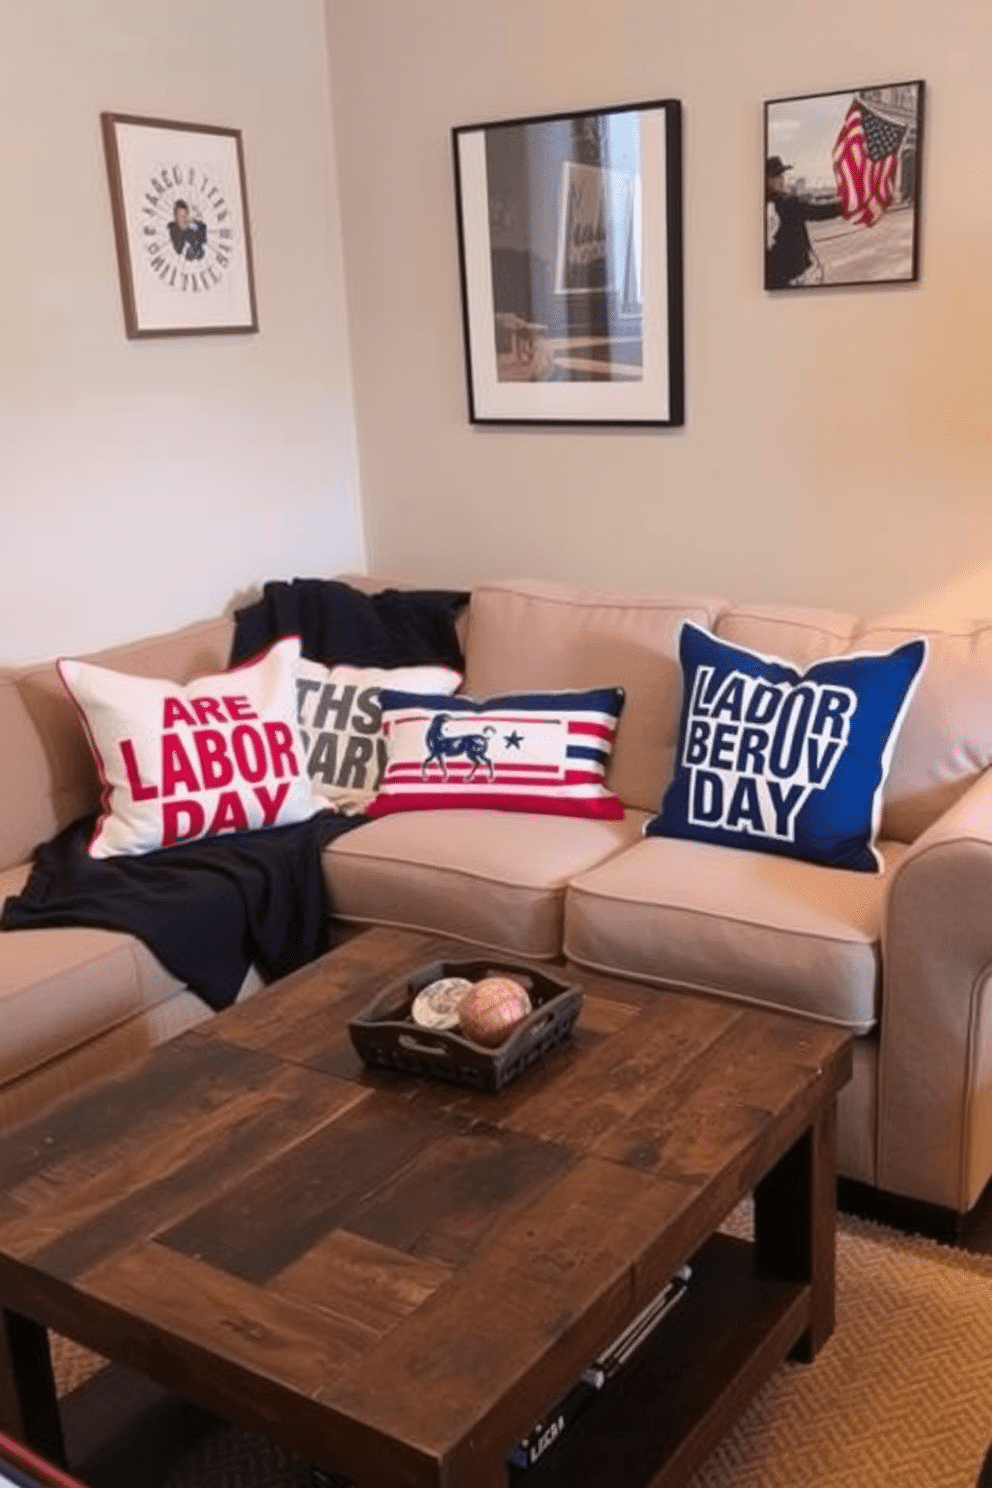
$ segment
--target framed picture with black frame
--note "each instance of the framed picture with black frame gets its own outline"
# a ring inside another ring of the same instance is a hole
[[[925,82],[913,81],[765,101],[764,107],[764,288],[774,291],[848,285],[910,282],[918,279],[920,262],[920,195]]]
[[[681,104],[673,99],[457,127],[452,131],[469,416],[475,424],[618,424],[681,425],[684,421],[681,134]]]

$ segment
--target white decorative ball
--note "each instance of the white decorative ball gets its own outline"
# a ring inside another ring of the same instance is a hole
[[[411,1009],[411,1016],[414,1022],[421,1026],[437,1030],[450,1030],[458,1027],[460,1002],[473,985],[468,979],[459,977],[439,978],[425,986],[414,999]]]

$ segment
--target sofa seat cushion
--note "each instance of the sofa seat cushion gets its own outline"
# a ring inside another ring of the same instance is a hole
[[[446,935],[509,953],[545,959],[561,953],[563,901],[568,881],[639,840],[647,814],[628,811],[624,819],[615,821],[465,809],[398,813],[373,820],[333,841],[323,852],[324,873],[333,914],[345,919],[414,929]]]
[[[75,927],[0,931],[0,1085],[62,1055],[182,992],[182,984],[168,973],[142,943],[123,933]],[[0,901],[23,890],[29,870],[26,866],[0,872]]]
[[[880,937],[885,896],[894,866],[907,851],[903,844],[879,843],[886,870],[877,876],[825,867],[791,859],[728,850],[715,845],[651,837],[576,878],[569,886],[565,907],[564,949],[569,958],[598,970],[735,997],[771,1008],[819,1017],[864,1033],[878,1020],[881,973]]]

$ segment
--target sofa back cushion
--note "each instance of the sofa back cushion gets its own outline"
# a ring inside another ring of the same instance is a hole
[[[886,652],[920,635],[928,640],[928,658],[899,733],[884,789],[880,837],[910,843],[958,799],[992,761],[992,619],[940,623],[909,615],[866,620],[839,612],[784,606],[735,606],[721,613],[714,630],[724,639],[801,664],[852,650]]]
[[[992,761],[992,618],[918,628],[911,617],[894,616],[869,622],[861,636],[861,644],[870,649],[887,649],[918,633],[928,637],[929,657],[896,744],[885,791],[882,836],[910,843],[956,802]]]
[[[628,807],[656,812],[672,773],[681,706],[681,673],[678,654],[680,628],[685,619],[710,628],[723,603],[714,597],[625,593],[529,582],[483,584],[473,590],[468,619],[464,691],[476,699],[506,692],[621,687],[626,695],[605,782]]]
[[[77,711],[60,679],[54,661],[0,674],[0,734],[5,754],[0,775],[0,869],[27,860],[36,847],[77,817],[98,810],[101,785]],[[199,675],[226,669],[234,629],[230,618],[220,617],[157,636],[107,649],[81,659],[137,676],[158,676],[184,683]]]
[[[736,645],[778,657],[804,668],[813,662],[859,648],[859,617],[844,612],[808,607],[780,605],[732,605],[721,612],[713,629],[719,637]]]

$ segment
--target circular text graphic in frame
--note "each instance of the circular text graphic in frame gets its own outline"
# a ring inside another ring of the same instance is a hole
[[[236,220],[222,187],[210,173],[196,164],[170,164],[153,171],[140,198],[141,244],[149,267],[164,286],[180,293],[205,294],[223,283],[237,246]]]

